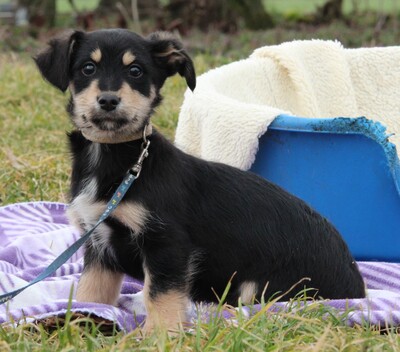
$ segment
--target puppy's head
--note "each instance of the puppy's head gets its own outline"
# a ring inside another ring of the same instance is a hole
[[[39,69],[46,80],[62,91],[70,90],[71,98],[68,108],[72,120],[76,127],[81,130],[88,139],[112,141],[117,142],[141,131],[161,99],[159,91],[167,77],[178,73],[185,78],[189,88],[193,90],[196,84],[195,72],[192,61],[182,47],[181,43],[169,33],[159,32],[144,38],[128,30],[112,29],[87,33],[78,31],[71,32],[61,37],[51,40],[47,49],[34,58]]]

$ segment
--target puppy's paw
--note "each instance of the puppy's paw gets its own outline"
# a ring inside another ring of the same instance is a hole
[[[179,335],[184,329],[182,324],[178,323],[167,326],[164,324],[160,322],[161,323],[156,323],[152,320],[146,319],[146,321],[142,329],[142,333],[144,336],[148,336],[154,334],[155,334],[160,337],[160,334],[167,334],[171,337],[175,337]]]
[[[169,292],[157,295],[157,297],[152,299],[145,296],[145,303],[147,314],[146,321],[142,331],[146,334],[156,331],[166,331],[170,334],[176,334],[186,326],[188,305],[189,301],[187,297],[181,293],[176,291],[169,291]]]

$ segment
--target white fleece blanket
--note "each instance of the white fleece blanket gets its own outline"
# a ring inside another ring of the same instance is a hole
[[[198,82],[194,93],[187,91],[181,110],[175,138],[176,146],[189,153],[210,160],[222,162],[244,169],[249,169],[254,161],[258,146],[258,138],[264,134],[275,117],[283,113],[288,113],[296,116],[324,118],[341,116],[350,117],[364,116],[373,120],[382,122],[388,129],[388,133],[395,133],[390,139],[400,151],[400,100],[398,96],[400,85],[400,47],[345,49],[338,41],[307,40],[290,42],[275,46],[268,46],[257,49],[249,58],[214,69],[198,77]]]

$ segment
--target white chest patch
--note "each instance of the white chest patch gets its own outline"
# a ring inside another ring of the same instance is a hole
[[[79,228],[82,234],[85,232],[90,230],[96,223],[106,207],[106,203],[104,202],[94,201],[94,195],[97,188],[93,179],[73,201],[68,208],[67,215],[70,223]],[[88,241],[98,255],[99,259],[107,254],[112,258],[116,257],[112,251],[109,243],[112,232],[111,228],[107,224],[101,223],[92,234]]]
[[[103,208],[106,205],[101,203],[94,201],[97,188],[97,183],[93,178],[84,188],[81,193],[77,196],[69,206],[67,212],[67,216],[70,223],[81,230],[85,230],[91,223],[97,222],[96,217],[100,216]]]
[[[95,225],[99,218],[106,208],[106,202],[94,200],[97,188],[96,180],[91,180],[81,193],[76,197],[68,208],[67,215],[70,223],[80,229],[82,233],[89,230]],[[145,228],[146,223],[149,218],[149,212],[143,206],[138,203],[132,202],[126,202],[117,206],[111,216],[119,221],[130,229],[133,237],[141,233]],[[106,255],[110,258],[115,259],[115,255],[110,244],[110,239],[113,234],[113,230],[106,224],[102,223],[97,228],[90,237],[89,242],[92,247],[100,258]]]

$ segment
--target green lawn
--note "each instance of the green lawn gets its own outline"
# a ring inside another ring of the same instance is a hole
[[[299,298],[284,311],[272,313],[269,308],[273,302],[262,304],[262,309],[249,318],[230,307],[222,304],[215,307],[209,319],[199,319],[190,327],[177,331],[170,335],[165,332],[155,331],[152,335],[143,336],[140,328],[130,333],[110,331],[105,335],[101,331],[101,327],[88,318],[73,320],[69,312],[63,321],[52,330],[46,329],[42,324],[22,323],[16,327],[0,326],[0,351],[160,351],[196,351],[201,352],[212,351],[229,352],[256,351],[260,352],[273,351],[319,351],[324,352],[337,351],[362,352],[400,351],[400,336],[393,330],[388,330],[383,334],[366,326],[347,327],[345,320],[348,313],[341,314],[317,302],[301,310],[296,308],[303,300]],[[221,314],[225,309],[233,315],[231,319],[221,319]]]
[[[309,13],[314,11],[316,7],[324,4],[327,0],[263,0],[265,8],[279,13],[290,13],[294,12],[303,13]],[[356,1],[350,0],[344,0],[344,12],[349,13],[354,7],[355,2],[359,10],[371,10],[389,13],[398,12],[400,9],[400,4],[395,0],[360,0]],[[76,0],[75,3],[79,10],[91,10],[95,8],[99,2],[99,0]],[[72,10],[68,0],[57,0],[57,9],[59,13],[68,13]],[[9,3],[11,0],[0,0],[0,4]],[[161,3],[167,3],[169,0],[162,0]]]
[[[306,13],[313,12],[317,6],[322,6],[327,0],[264,0],[264,6],[269,10],[280,13],[286,13],[291,12]],[[392,0],[360,0],[355,2],[351,0],[344,0],[344,11],[348,14],[354,7],[354,3],[357,3],[358,10],[371,10],[392,13],[393,11],[400,10],[400,4]],[[99,0],[78,0],[74,2],[80,10],[89,10],[95,8],[99,2]],[[71,12],[71,8],[67,0],[57,0],[58,11],[61,13]],[[0,0],[1,2],[6,0]]]
[[[301,14],[313,12],[318,6],[322,6],[328,0],[263,0],[266,9],[279,13],[292,13],[296,12]],[[359,0],[355,1],[351,0],[343,0],[343,9],[345,13],[350,13],[354,8],[354,4],[356,4],[358,10],[362,11],[366,10],[370,10],[388,13],[398,12],[400,9],[400,5],[398,1],[388,0]]]
[[[76,7],[77,5],[78,10],[83,11],[91,10],[98,6],[99,0],[77,0],[79,1],[75,1]],[[68,1],[66,0],[57,0],[57,11],[60,13],[68,13],[72,10],[70,5]]]
[[[313,12],[318,6],[322,6],[327,0],[263,0],[265,8],[279,13],[292,12],[306,13]],[[400,4],[392,0],[360,0],[355,2],[351,0],[344,0],[344,11],[347,13],[354,9],[354,5],[356,2],[358,10],[371,10],[391,13],[400,10]],[[90,0],[86,1],[80,0],[76,1],[77,7],[81,10],[89,10],[95,8],[99,2],[99,0]],[[57,4],[58,8],[58,11],[62,13],[69,12],[71,8],[67,0],[58,0]],[[0,0],[0,2],[6,0]],[[163,1],[164,3],[168,1]]]

